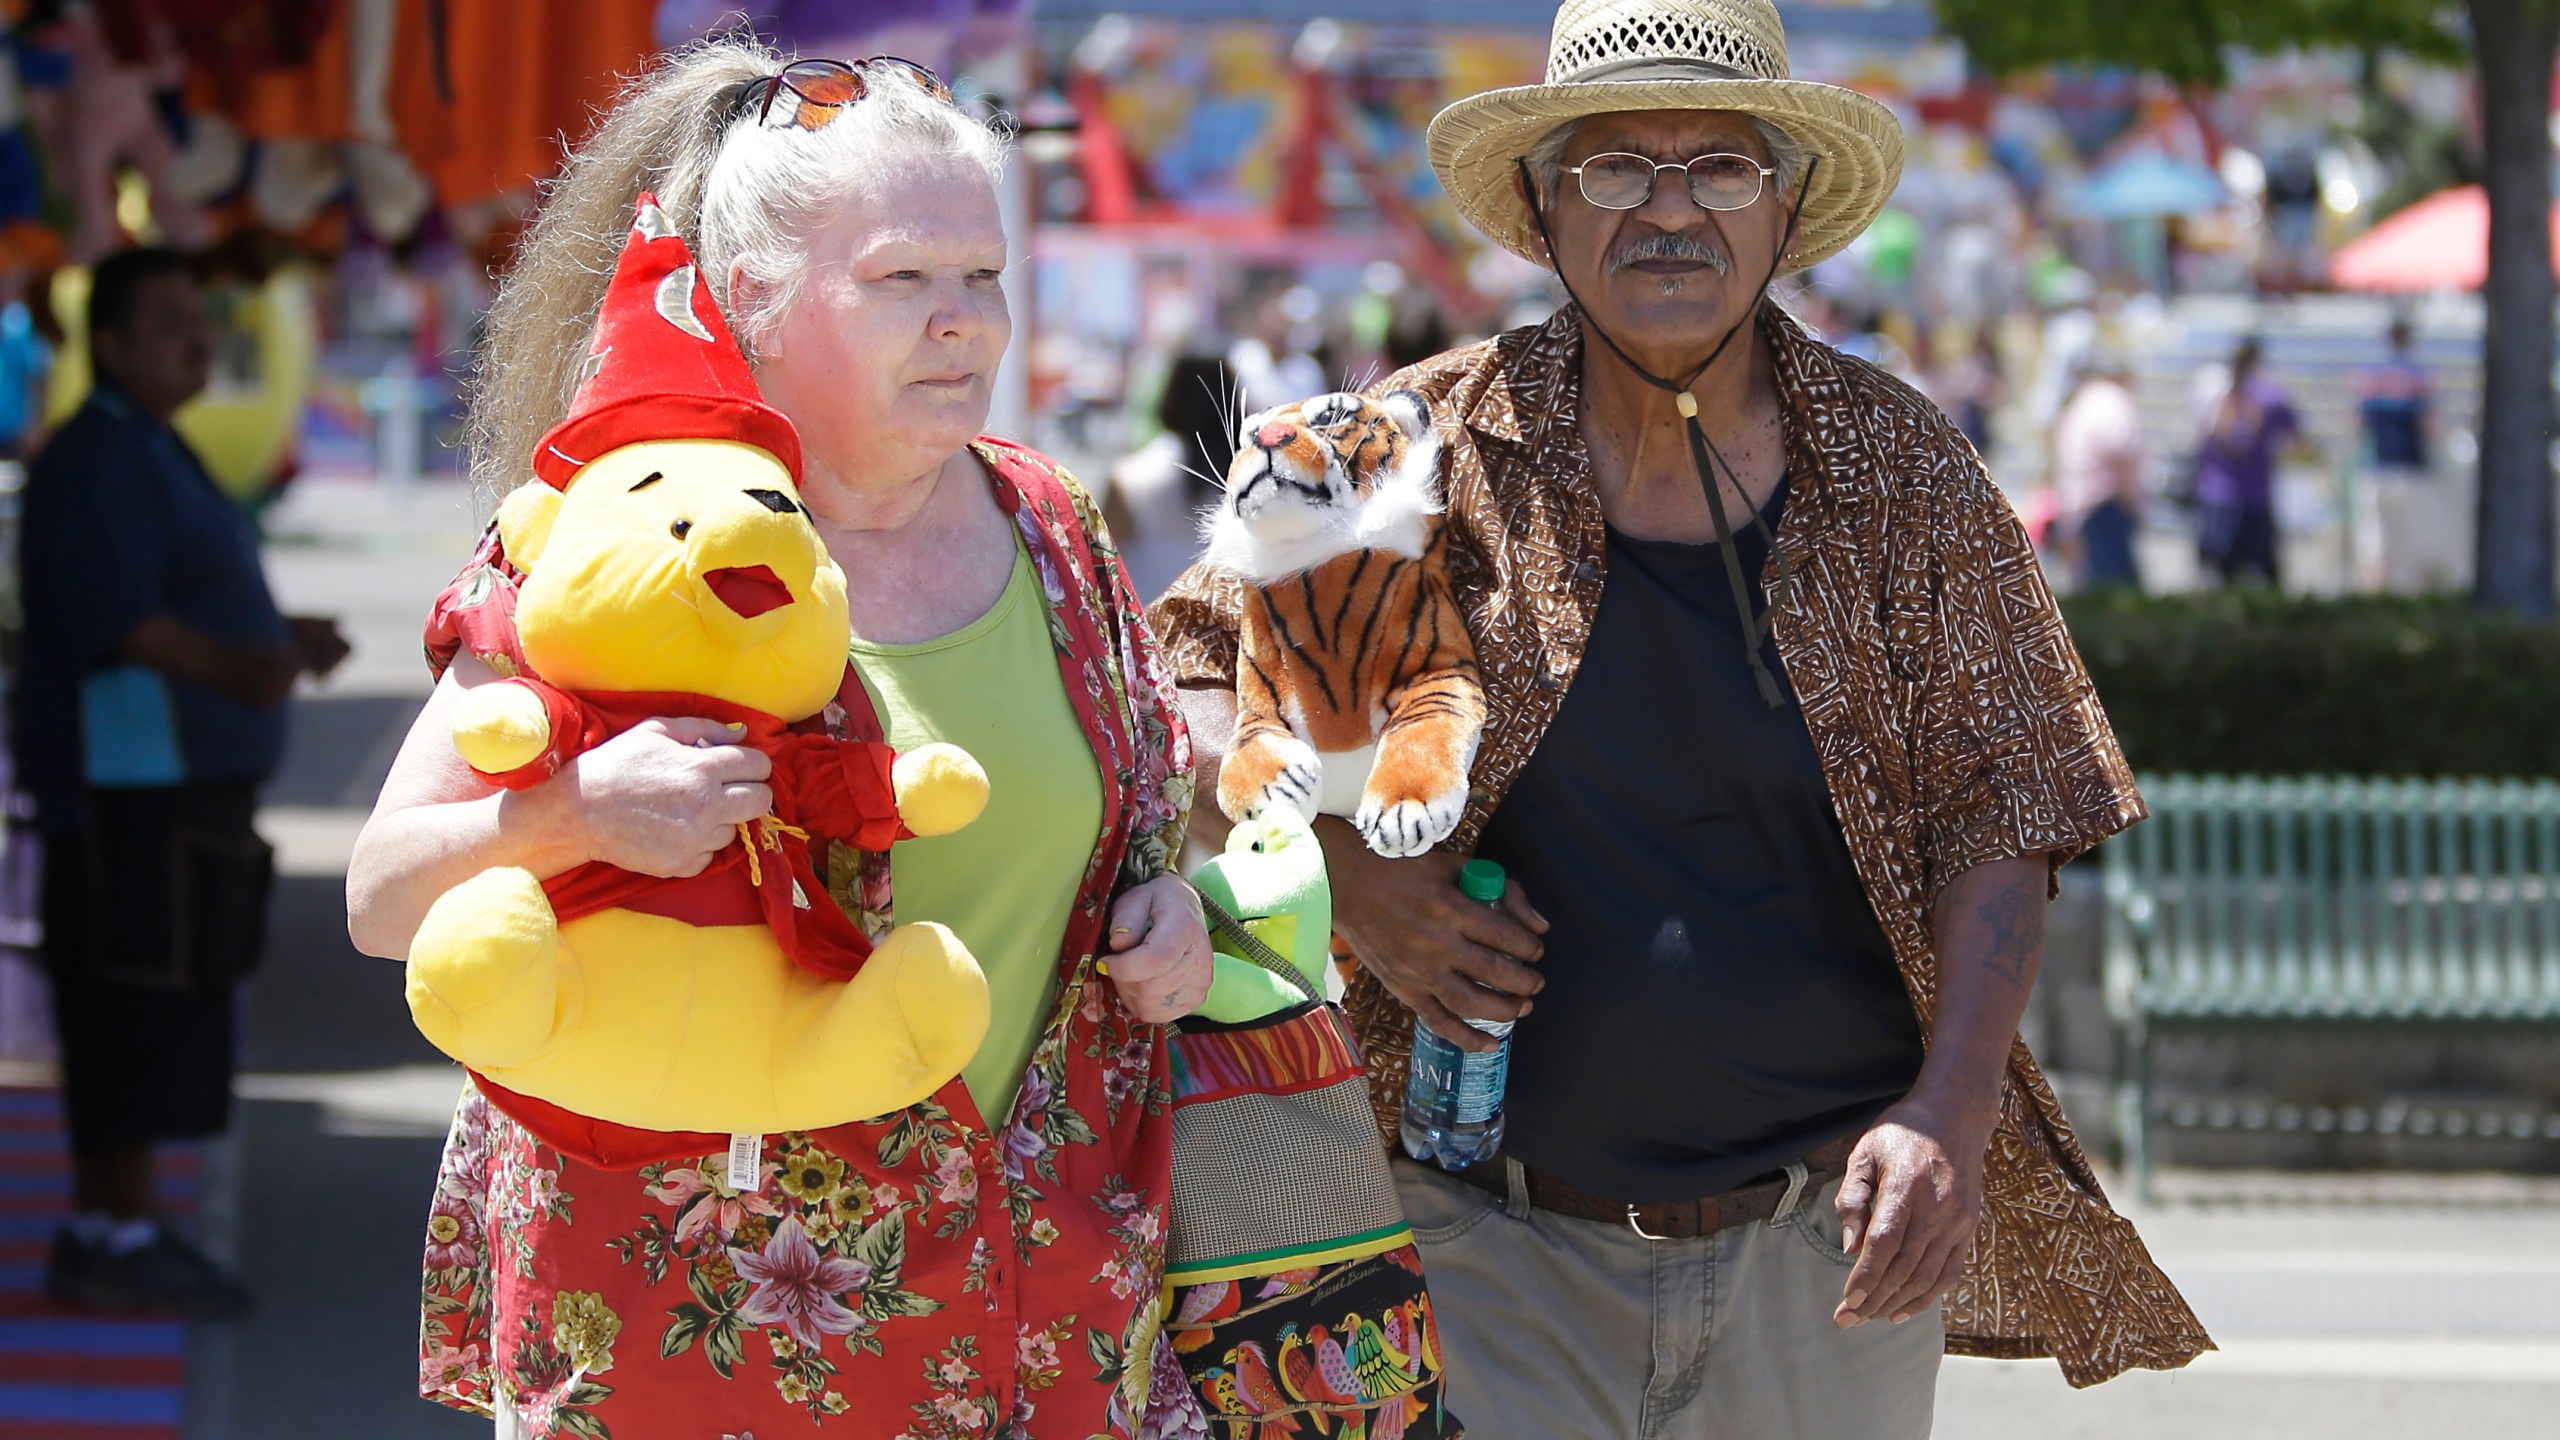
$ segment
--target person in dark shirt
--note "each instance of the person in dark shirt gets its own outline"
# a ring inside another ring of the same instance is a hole
[[[264,581],[255,530],[171,426],[172,414],[206,385],[212,341],[200,288],[182,256],[137,249],[98,265],[87,310],[97,387],[30,467],[21,537],[26,643],[11,695],[11,739],[19,775],[36,800],[45,867],[42,950],[52,985],[73,1163],[75,1218],[55,1239],[46,1277],[56,1299],[83,1307],[223,1318],[247,1309],[246,1289],[155,1217],[154,1145],[225,1129],[234,1057],[233,990],[260,947],[271,859],[252,828],[256,787],[278,767],[285,741],[284,700],[300,674],[326,674],[348,651],[330,621],[282,617]]]
[[[2389,328],[2386,360],[2359,376],[2359,416],[2366,445],[2373,504],[2373,543],[2367,547],[2366,582],[2394,592],[2411,593],[2458,588],[2465,583],[2472,514],[2465,489],[2438,479],[2433,466],[2431,440],[2434,387],[2430,371],[2415,357],[2413,329],[2406,318],[2396,318]]]

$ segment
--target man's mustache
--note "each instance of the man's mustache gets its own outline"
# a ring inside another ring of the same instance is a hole
[[[1685,261],[1706,265],[1721,276],[1731,274],[1731,262],[1721,251],[1687,234],[1679,232],[1655,232],[1626,247],[1611,259],[1609,267],[1612,273],[1621,272],[1637,264],[1659,260]]]

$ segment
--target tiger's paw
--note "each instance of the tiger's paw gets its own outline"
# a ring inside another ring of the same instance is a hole
[[[1268,810],[1291,808],[1312,823],[1324,773],[1321,760],[1313,749],[1292,735],[1263,735],[1250,740],[1228,756],[1222,764],[1219,783],[1221,809],[1234,821],[1259,820]]]
[[[1387,858],[1400,858],[1424,854],[1452,834],[1464,813],[1468,790],[1460,784],[1431,797],[1388,801],[1374,793],[1365,796],[1352,824],[1373,852]]]

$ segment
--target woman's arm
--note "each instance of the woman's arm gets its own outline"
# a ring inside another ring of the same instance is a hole
[[[452,746],[451,712],[462,692],[499,677],[468,654],[458,657],[414,722],[350,859],[347,893],[350,939],[364,953],[403,959],[427,908],[448,889],[487,868],[517,865],[544,879],[589,861],[605,861],[638,873],[674,878],[699,873],[742,824],[770,809],[769,760],[761,753],[735,744],[736,734],[716,722],[693,718],[651,720],[570,761],[552,779],[520,791],[500,792],[475,777]]]

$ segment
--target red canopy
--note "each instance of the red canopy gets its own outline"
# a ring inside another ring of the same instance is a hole
[[[2363,291],[2402,292],[2480,288],[2486,281],[2489,218],[2486,194],[2480,186],[2467,186],[2443,191],[2398,211],[2338,251],[2331,259],[2328,278],[2338,288]],[[2554,207],[2555,254],[2560,254],[2560,207]]]

